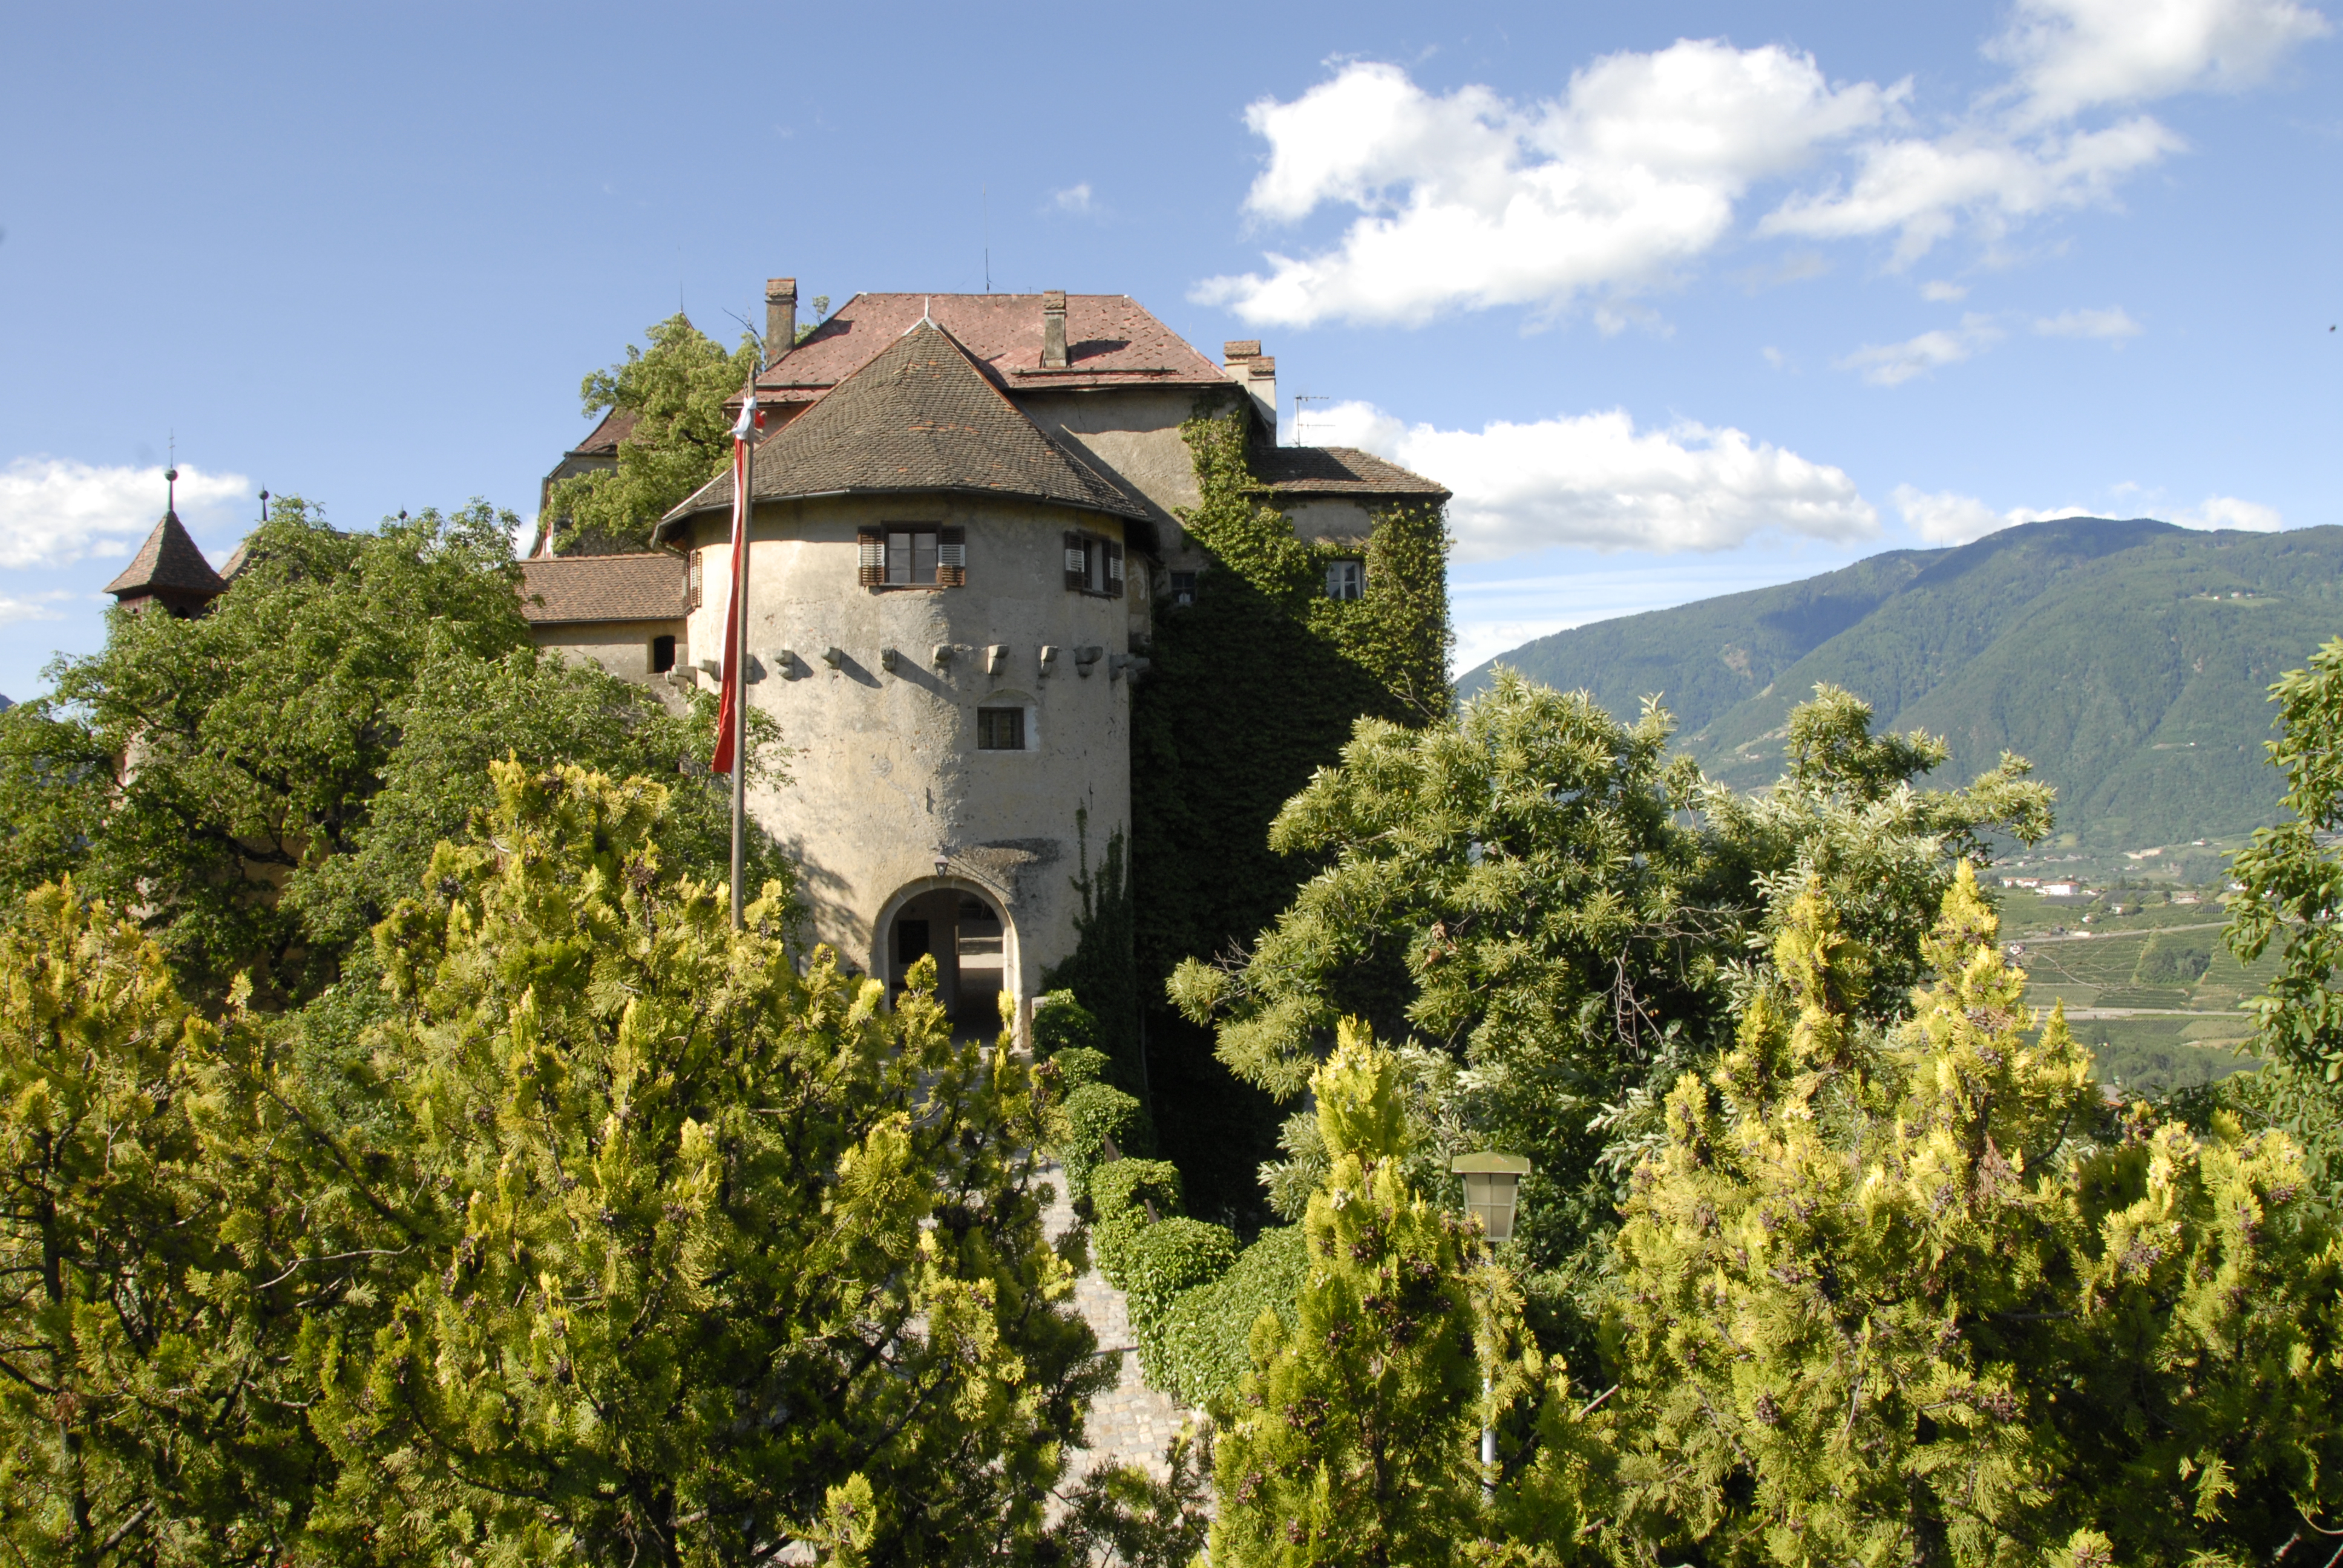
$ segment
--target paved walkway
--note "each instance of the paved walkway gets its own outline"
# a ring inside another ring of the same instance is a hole
[[[1137,1464],[1160,1480],[1165,1475],[1164,1454],[1189,1415],[1169,1396],[1146,1386],[1140,1376],[1135,1337],[1130,1326],[1125,1293],[1112,1287],[1093,1269],[1077,1280],[1074,1303],[1093,1330],[1101,1355],[1119,1355],[1121,1382],[1093,1402],[1085,1428],[1091,1445],[1071,1456],[1069,1483],[1100,1464],[1119,1462]],[[1043,1169],[1059,1196],[1044,1215],[1045,1232],[1054,1241],[1076,1222],[1061,1169],[1053,1164]]]

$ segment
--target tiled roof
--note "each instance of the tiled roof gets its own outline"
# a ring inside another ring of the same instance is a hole
[[[631,435],[639,418],[639,414],[630,410],[613,408],[606,413],[592,431],[565,456],[615,457],[618,443]]]
[[[522,614],[532,623],[671,620],[686,614],[686,563],[676,555],[654,553],[533,558],[522,561]]]
[[[165,591],[212,595],[225,591],[227,583],[212,568],[174,512],[167,510],[135,557],[104,591],[120,597]]]
[[[1439,484],[1363,450],[1347,447],[1258,447],[1249,456],[1250,466],[1262,486],[1276,494],[1298,498],[1322,495],[1365,498],[1447,499],[1452,493]]]
[[[1048,437],[1001,392],[950,333],[932,322],[920,322],[870,360],[822,399],[759,445],[754,494],[760,501],[844,493],[970,492],[1021,497],[1144,520],[1146,512],[1106,478]],[[732,482],[729,467],[664,518],[655,538],[687,516],[731,508]]]
[[[1067,295],[1067,368],[1042,369],[1043,317],[1041,294],[858,294],[758,379],[760,398],[784,402],[814,400],[874,358],[924,316],[941,326],[1001,384],[1014,391],[1127,385],[1226,386],[1226,373],[1126,295]]]

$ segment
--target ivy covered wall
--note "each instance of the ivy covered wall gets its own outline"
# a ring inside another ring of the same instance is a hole
[[[1450,704],[1445,518],[1436,506],[1393,506],[1379,510],[1366,546],[1363,597],[1351,601],[1325,597],[1326,564],[1359,555],[1355,548],[1308,543],[1268,500],[1247,464],[1251,421],[1246,413],[1202,401],[1184,427],[1202,497],[1181,520],[1209,558],[1191,606],[1158,606],[1150,674],[1134,693],[1131,868],[1136,967],[1152,1112],[1161,1150],[1184,1173],[1191,1212],[1247,1224],[1267,1216],[1254,1168],[1273,1155],[1281,1111],[1214,1060],[1211,1033],[1182,1020],[1165,1000],[1164,982],[1182,958],[1219,954],[1268,926],[1314,867],[1269,850],[1268,824],[1317,768],[1333,763],[1357,719],[1369,715],[1415,725],[1446,714]]]

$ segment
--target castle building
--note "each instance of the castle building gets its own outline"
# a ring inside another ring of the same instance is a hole
[[[990,1015],[997,990],[1027,1009],[1046,969],[1074,948],[1082,842],[1091,856],[1131,819],[1132,686],[1144,678],[1156,616],[1174,613],[1211,561],[1177,518],[1201,497],[1182,425],[1198,413],[1232,412],[1251,422],[1260,491],[1309,539],[1358,549],[1326,568],[1329,595],[1357,597],[1374,517],[1384,506],[1445,501],[1439,485],[1358,450],[1277,447],[1275,368],[1257,342],[1232,342],[1217,365],[1125,296],[860,294],[796,344],[794,284],[769,284],[769,343],[796,345],[766,366],[756,385],[769,424],[755,456],[746,689],[750,704],[779,721],[789,781],[751,789],[751,813],[799,864],[816,938],[892,986],[920,956],[935,957],[946,1005],[965,1017]],[[659,523],[654,546],[682,558],[684,617],[678,668],[711,690],[719,678],[733,496],[729,468]],[[659,653],[617,655],[651,678]]]

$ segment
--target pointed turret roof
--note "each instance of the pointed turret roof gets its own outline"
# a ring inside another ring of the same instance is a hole
[[[925,317],[757,448],[754,495],[759,501],[842,494],[953,491],[1028,498],[1143,520],[1147,511],[1086,463],[1054,442],[1009,399],[949,332]],[[655,539],[689,516],[730,508],[733,481],[729,468],[667,515]]]
[[[120,599],[166,593],[211,597],[226,591],[227,584],[211,567],[173,510],[167,510],[130,563],[104,590]]]

